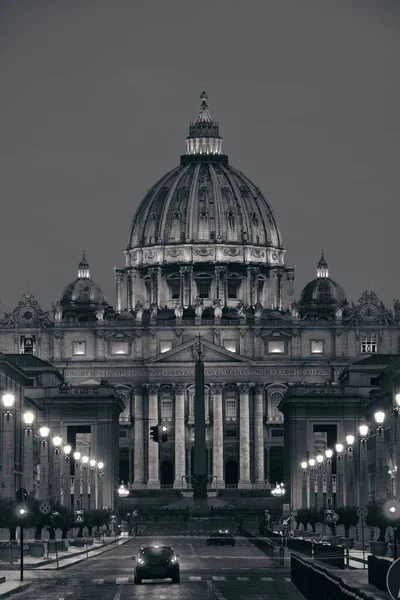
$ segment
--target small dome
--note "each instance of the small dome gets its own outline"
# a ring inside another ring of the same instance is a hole
[[[314,303],[321,304],[346,303],[347,301],[345,293],[340,285],[328,277],[317,278],[307,284],[304,288],[301,294],[300,301],[301,304],[310,304]]]
[[[69,316],[86,317],[95,319],[98,311],[104,310],[109,308],[104,294],[98,284],[91,280],[89,266],[84,253],[81,261],[78,267],[78,274],[77,278],[65,287],[61,297],[60,304],[63,309],[63,316]]]
[[[308,283],[304,288],[301,293],[300,299],[298,304],[301,317],[328,312],[333,316],[337,308],[344,306],[347,302],[346,294],[341,286],[329,277],[328,265],[322,252],[321,258],[317,266],[317,278]]]

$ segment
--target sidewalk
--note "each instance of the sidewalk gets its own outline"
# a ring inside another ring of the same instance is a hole
[[[32,557],[24,557],[24,576],[27,580],[23,582],[18,581],[15,577],[19,577],[19,571],[20,567],[19,562],[14,563],[15,567],[11,569],[7,568],[11,566],[0,562],[1,573],[5,576],[6,581],[2,583],[0,578],[0,598],[4,598],[28,588],[27,587],[38,578],[31,576],[32,571],[42,571],[57,570],[57,559],[54,554],[53,557],[47,559]],[[58,570],[62,570],[79,563],[87,559],[104,553],[129,542],[134,536],[121,536],[117,538],[106,538],[104,543],[83,548],[76,548],[72,545],[68,551],[59,553],[58,561],[59,565]],[[25,569],[28,571],[26,574]]]

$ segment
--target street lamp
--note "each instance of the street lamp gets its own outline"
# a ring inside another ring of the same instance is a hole
[[[307,494],[308,496],[307,487],[308,469],[308,465],[307,461],[302,461],[300,464],[302,471],[302,502],[301,506],[304,508],[308,508],[308,501]]]
[[[71,445],[67,444],[63,447],[64,456],[63,463],[63,473],[62,477],[63,485],[63,492],[62,497],[63,505],[67,507],[68,509],[71,508],[71,468],[70,455],[72,451]]]
[[[3,489],[0,491],[1,495],[12,497],[14,495],[15,487],[15,481],[14,477],[15,469],[15,434],[13,414],[13,409],[15,402],[15,396],[11,393],[4,393],[2,396],[2,400],[4,408],[3,435],[2,458],[3,456],[2,479]]]
[[[54,435],[52,439],[53,447],[53,458],[52,481],[52,496],[55,497],[57,501],[61,501],[61,451],[62,437],[58,435]]]
[[[309,482],[310,496],[310,508],[314,508],[315,506],[315,468],[316,460],[313,458],[309,458],[308,462],[310,469],[310,478]]]
[[[368,458],[368,454],[367,437],[369,432],[369,428],[367,424],[361,424],[359,427],[360,440],[359,459],[360,468],[359,481],[359,494],[358,507],[368,503],[368,472],[367,468]]]
[[[377,426],[376,431],[375,458],[376,471],[375,472],[375,493],[379,498],[380,496],[385,497],[386,493],[386,479],[387,475],[384,469],[385,443],[385,438],[383,425],[385,418],[385,412],[381,410],[377,410],[374,414],[374,418]],[[376,495],[374,499],[377,499]]]
[[[355,441],[355,437],[352,433],[345,436],[347,447],[345,451],[345,471],[346,481],[345,485],[346,495],[345,502],[350,505],[354,505],[356,501],[355,490],[355,474],[354,451],[353,446]]]
[[[98,483],[97,504],[97,508],[102,509],[103,507],[103,490],[104,464],[101,460],[97,463],[98,471]]]
[[[333,492],[332,469],[332,462],[333,450],[328,448],[325,452],[326,460],[326,504],[329,505],[333,504]]]
[[[88,510],[89,508],[88,482],[88,470],[89,456],[83,455],[81,460],[82,462],[82,510]]]
[[[50,429],[46,426],[41,426],[39,432],[41,437],[40,454],[40,500],[48,500],[49,494],[49,457],[48,438],[50,433]]]
[[[81,453],[78,451],[74,451],[73,457],[75,462],[74,469],[74,498],[75,506],[81,508]]]
[[[336,468],[337,474],[336,497],[336,506],[341,506],[345,504],[344,474],[344,466],[343,457],[344,445],[340,442],[335,444],[335,448],[337,455],[337,463]]]
[[[30,493],[34,491],[34,473],[33,432],[34,412],[28,411],[23,414],[24,428],[23,460],[23,487]]]
[[[324,504],[323,497],[323,465],[324,457],[321,453],[316,456],[317,466],[317,510],[322,509]]]
[[[92,510],[96,508],[95,496],[96,494],[96,471],[95,469],[96,465],[96,461],[93,457],[89,462],[90,468],[90,481],[89,485],[90,489],[90,509]]]

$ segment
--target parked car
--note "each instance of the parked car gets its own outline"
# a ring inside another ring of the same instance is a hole
[[[135,557],[132,557],[135,563],[134,570],[134,580],[135,584],[141,584],[143,579],[162,579],[171,578],[172,583],[180,583],[180,578],[179,555],[174,552],[172,547],[160,545],[154,545],[147,547],[141,547]]]
[[[206,544],[207,546],[214,545],[228,545],[235,546],[235,539],[233,535],[227,530],[220,530],[212,533],[208,539],[207,537]]]

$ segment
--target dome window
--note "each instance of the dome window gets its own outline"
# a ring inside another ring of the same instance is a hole
[[[208,212],[204,211],[200,211],[200,217],[203,218],[207,218],[208,214]]]
[[[180,277],[174,276],[166,280],[168,281],[167,282],[170,293],[170,299],[172,300],[176,300],[180,299],[180,295],[181,283]]]
[[[210,297],[212,278],[207,275],[203,275],[202,277],[201,275],[195,278],[195,279],[197,287],[197,295],[202,299],[209,299]]]
[[[241,279],[236,275],[232,275],[228,277],[227,282],[228,299],[237,299],[238,297],[239,290],[241,285]]]

